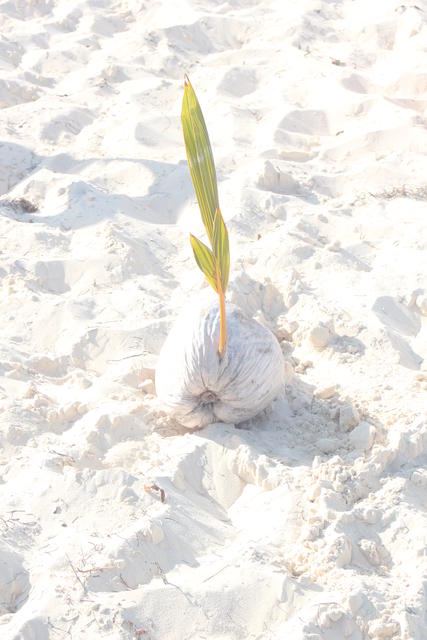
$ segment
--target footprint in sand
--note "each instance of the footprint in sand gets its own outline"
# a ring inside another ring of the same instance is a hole
[[[373,306],[373,310],[384,325],[393,330],[401,334],[408,336],[416,336],[421,327],[421,322],[419,316],[410,309],[390,296],[383,296],[376,299]]]
[[[26,601],[30,588],[29,573],[23,568],[23,558],[5,543],[0,546],[0,616],[18,611]]]
[[[353,92],[362,94],[375,93],[378,89],[371,82],[362,76],[354,73],[347,77],[342,79],[341,84],[347,89]]]
[[[10,142],[0,142],[0,196],[8,192],[17,184],[31,171],[36,167],[39,162],[37,156],[23,146]]]
[[[22,45],[7,38],[2,34],[2,38],[0,52],[0,68],[3,70],[12,70],[19,65],[20,62],[24,53],[24,49]]]
[[[106,37],[111,37],[118,33],[125,31],[128,27],[126,23],[120,18],[116,16],[103,16],[94,16],[87,20],[85,26],[87,28],[94,34]]]
[[[422,359],[418,354],[414,352],[407,340],[402,337],[411,338],[416,337],[421,328],[421,321],[419,316],[413,311],[390,296],[383,296],[376,299],[372,309],[380,321],[386,328],[390,342],[399,355],[399,362],[401,365],[411,369],[419,369]]]
[[[58,28],[66,32],[72,32],[77,30],[80,21],[82,17],[82,11],[75,8],[65,15],[63,15],[55,25]]]
[[[256,73],[254,69],[243,67],[235,67],[226,72],[218,86],[218,90],[223,93],[238,97],[242,97],[254,92],[258,86],[258,81]]]
[[[10,0],[6,3],[3,3],[2,10],[5,14],[20,21],[28,20],[33,18],[47,15],[52,13],[57,3],[56,0],[32,0],[29,2],[25,0]]]
[[[281,131],[295,133],[310,135],[317,135],[322,136],[331,134],[327,115],[325,111],[321,110],[296,110],[288,113],[280,123],[276,134]]]
[[[88,109],[76,108],[62,113],[55,118],[46,122],[42,128],[41,134],[41,138],[53,142],[57,142],[65,138],[70,138],[70,136],[77,136],[83,129],[94,121],[95,117]]]
[[[286,148],[279,151],[279,155],[282,159],[291,161],[304,162],[313,158],[317,153],[317,149],[320,143],[320,136],[328,136],[332,134],[329,124],[329,119],[327,113],[322,110],[295,110],[288,113],[280,122],[274,134],[274,139],[277,144]]]
[[[240,49],[246,39],[246,34],[249,28],[246,24],[234,19],[210,16],[201,18],[190,24],[175,25],[162,30],[162,34],[167,38],[168,46],[171,50],[186,54],[191,53],[205,54],[214,53],[236,49]],[[152,32],[149,36],[155,39],[159,32]]]

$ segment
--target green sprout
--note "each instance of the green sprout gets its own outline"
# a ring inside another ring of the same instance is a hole
[[[229,277],[230,262],[228,232],[221,213],[219,205],[216,173],[214,161],[208,133],[202,112],[194,90],[187,76],[184,85],[184,91],[181,118],[188,164],[201,215],[211,247],[211,249],[190,233],[190,240],[196,262],[210,284],[219,296],[220,318],[219,355],[221,359],[225,353],[227,337],[225,298]]]

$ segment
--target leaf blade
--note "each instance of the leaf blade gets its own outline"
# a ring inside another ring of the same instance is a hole
[[[190,241],[196,262],[200,269],[204,274],[206,279],[216,292],[218,292],[216,277],[216,263],[214,254],[206,245],[190,233]]]
[[[188,164],[195,192],[208,237],[211,242],[213,237],[213,226],[216,209],[218,208],[218,195],[216,171],[208,133],[204,118],[196,95],[190,82],[186,78],[184,89],[184,93],[182,105],[181,119]]]
[[[219,207],[218,207],[215,214],[213,229],[213,243],[212,241],[213,252],[218,264],[223,293],[225,294],[228,284],[229,279],[230,263],[229,243],[228,232]]]

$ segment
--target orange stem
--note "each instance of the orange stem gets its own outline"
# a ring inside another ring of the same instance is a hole
[[[216,272],[217,286],[219,298],[220,308],[220,327],[219,350],[219,356],[221,360],[225,352],[227,337],[226,314],[225,300],[225,296],[222,287],[219,269],[217,261],[216,263]]]

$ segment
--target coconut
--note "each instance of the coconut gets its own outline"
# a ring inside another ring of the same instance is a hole
[[[219,357],[220,314],[217,300],[210,296],[200,301],[191,303],[180,314],[162,348],[156,370],[155,382],[157,395],[173,417],[184,426],[191,428],[202,427],[213,422],[239,423],[253,417],[267,407],[278,394],[283,384],[283,356],[277,340],[270,330],[253,319],[246,316],[240,308],[227,302],[227,345],[224,355]]]

